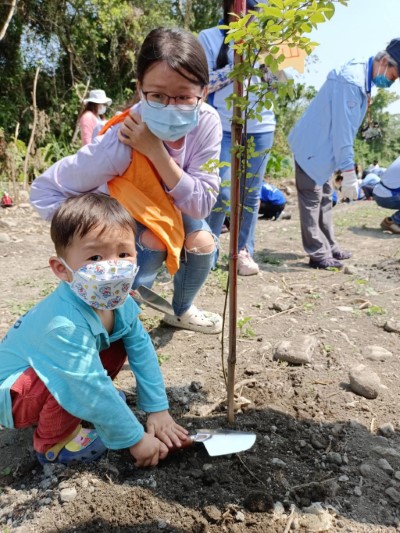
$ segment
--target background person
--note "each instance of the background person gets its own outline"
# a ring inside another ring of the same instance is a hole
[[[105,124],[104,116],[107,110],[107,106],[111,105],[112,101],[111,99],[107,97],[105,91],[99,89],[90,91],[88,98],[84,99],[85,108],[83,110],[79,120],[79,124],[81,135],[82,146],[91,143],[93,138],[95,129]]]
[[[277,220],[283,211],[286,205],[286,197],[284,193],[279,189],[273,185],[264,181],[262,184],[261,189],[260,198],[259,215],[262,215],[262,218]]]
[[[14,206],[13,205],[13,201],[11,197],[8,192],[4,191],[1,200],[1,207],[5,208]]]
[[[381,227],[384,231],[388,231],[395,234],[400,234],[400,157],[398,157],[386,170],[381,176],[379,181],[373,189],[373,198],[380,207],[397,210],[389,217],[385,217],[381,223]]]
[[[168,447],[181,445],[188,431],[174,422],[168,411],[168,402],[156,354],[148,334],[139,320],[139,308],[128,294],[136,271],[135,222],[117,200],[106,195],[90,193],[69,199],[63,203],[54,215],[51,226],[51,234],[56,254],[49,259],[51,270],[62,281],[55,290],[16,322],[0,344],[0,424],[11,429],[35,426],[33,447],[41,463],[64,463],[89,462],[100,457],[106,450],[128,448],[138,466],[154,466],[168,454]],[[136,379],[138,405],[148,414],[147,433],[112,383],[127,359]],[[81,428],[81,419],[93,423],[95,430]]]
[[[303,248],[310,258],[309,267],[323,269],[332,267],[343,268],[342,260],[351,257],[351,253],[341,250],[335,240],[332,217],[332,190],[329,180],[335,171],[340,170],[343,176],[342,196],[355,201],[358,197],[358,181],[354,166],[354,139],[366,113],[373,83],[376,87],[387,88],[399,77],[400,49],[400,39],[393,39],[385,50],[365,62],[352,60],[340,68],[331,71],[322,87],[307,109],[291,131],[288,139],[295,158],[295,170]]]
[[[247,125],[247,139],[254,138],[254,149],[261,154],[251,158],[247,170],[253,176],[245,180],[244,189],[240,194],[244,198],[238,245],[239,252],[238,263],[238,275],[253,275],[259,273],[259,267],[253,258],[255,242],[255,234],[260,196],[260,190],[269,157],[268,150],[272,147],[276,122],[273,111],[264,107],[261,112],[261,120],[249,119]],[[227,33],[216,26],[199,32],[199,40],[205,51],[210,72],[221,72],[221,76],[227,66],[233,66],[233,48],[224,42]],[[218,111],[222,123],[223,133],[220,161],[231,163],[231,128],[232,108],[228,109],[225,99],[233,92],[233,81],[210,95],[209,103]],[[220,236],[226,214],[229,210],[230,194],[230,186],[225,184],[231,180],[231,168],[226,166],[220,169],[221,181],[223,185],[214,208],[207,220],[214,235]],[[233,12],[234,4],[233,0],[223,0],[223,6],[224,18],[218,24],[229,24],[233,19],[229,13]],[[247,9],[254,9],[259,1],[247,0]],[[250,102],[256,102],[257,96],[250,92],[249,97]],[[253,76],[251,84],[261,83],[261,79]]]
[[[220,333],[223,319],[217,314],[200,310],[192,303],[206,279],[214,261],[216,247],[214,238],[205,220],[216,200],[219,188],[218,171],[207,171],[202,167],[211,159],[219,159],[222,132],[220,120],[216,111],[204,101],[207,95],[208,75],[207,63],[202,47],[192,34],[180,29],[159,28],[150,32],[144,41],[137,59],[137,90],[140,102],[130,110],[115,117],[108,122],[105,133],[73,155],[60,160],[33,182],[31,189],[31,203],[45,219],[50,219],[58,205],[70,196],[93,190],[100,190],[115,196],[128,210],[138,223],[137,245],[139,270],[132,288],[144,285],[151,287],[164,260],[170,273],[174,274],[173,315],[165,315],[163,320],[173,326],[205,333]]]

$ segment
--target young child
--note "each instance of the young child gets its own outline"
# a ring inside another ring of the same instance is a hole
[[[53,272],[61,281],[55,291],[20,318],[9,331],[0,345],[0,424],[9,428],[23,428],[36,425],[33,446],[40,463],[56,463],[89,462],[101,456],[106,450],[128,448],[138,466],[154,466],[168,454],[168,448],[180,446],[188,431],[174,422],[168,411],[168,402],[155,350],[138,317],[139,309],[128,293],[136,273],[135,223],[127,211],[113,198],[102,194],[88,193],[67,199],[58,209],[51,223],[51,235],[57,255],[50,257],[49,263]],[[112,382],[127,358],[135,377],[139,407],[148,413],[146,433]],[[80,424],[82,419],[91,423],[95,429],[84,429]]]

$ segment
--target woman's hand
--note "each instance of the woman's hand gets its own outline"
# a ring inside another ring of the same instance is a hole
[[[129,116],[126,117],[118,133],[118,137],[121,142],[131,147],[144,155],[151,160],[158,151],[162,150],[166,150],[161,140],[156,137],[147,127],[146,123],[142,122],[141,116],[137,113],[131,111]]]
[[[153,435],[165,444],[168,448],[181,447],[181,442],[186,440],[188,434],[187,430],[175,422],[167,410],[153,413],[148,415],[147,424],[147,432],[151,435]]]

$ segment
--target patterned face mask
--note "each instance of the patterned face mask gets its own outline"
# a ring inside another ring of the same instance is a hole
[[[123,305],[128,295],[137,272],[138,268],[136,264],[126,260],[111,260],[94,262],[86,265],[75,271],[70,268],[62,258],[59,259],[72,274],[73,278],[69,285],[72,291],[87,304],[96,309],[107,310],[112,310]]]

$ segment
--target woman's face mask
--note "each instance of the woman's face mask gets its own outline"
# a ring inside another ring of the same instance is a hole
[[[162,104],[157,105],[153,102],[151,107],[142,95],[141,102],[141,113],[142,119],[147,125],[150,131],[157,137],[163,141],[175,141],[182,138],[198,125],[199,121],[199,106],[194,109],[183,110],[174,105],[163,106]]]

